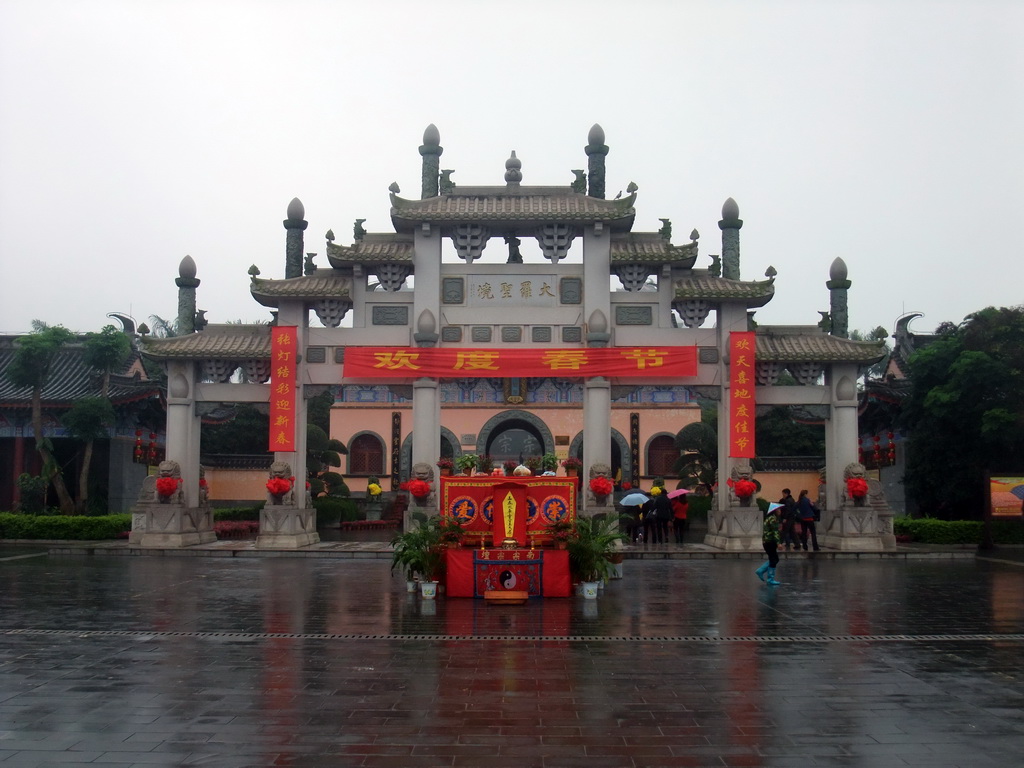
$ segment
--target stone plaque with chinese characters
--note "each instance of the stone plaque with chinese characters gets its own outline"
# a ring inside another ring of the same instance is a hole
[[[556,278],[552,275],[535,274],[510,276],[494,275],[469,276],[468,283],[467,305],[472,308],[555,307],[559,306]]]

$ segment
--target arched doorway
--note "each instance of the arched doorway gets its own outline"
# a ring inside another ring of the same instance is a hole
[[[520,462],[531,456],[541,456],[547,453],[554,453],[554,441],[550,431],[544,422],[532,413],[518,410],[512,410],[497,414],[487,421],[480,430],[477,437],[477,452],[491,456],[496,465],[508,459]]]

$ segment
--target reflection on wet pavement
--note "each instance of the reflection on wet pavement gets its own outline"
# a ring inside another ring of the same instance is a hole
[[[47,557],[0,561],[0,766],[89,765],[501,766],[852,765],[1007,766],[1024,760],[1024,566],[970,559],[785,560],[778,572],[784,586],[772,590],[756,580],[751,559],[626,561],[624,579],[609,583],[598,600],[536,599],[523,606],[493,606],[478,600],[411,596],[386,561],[319,558]]]

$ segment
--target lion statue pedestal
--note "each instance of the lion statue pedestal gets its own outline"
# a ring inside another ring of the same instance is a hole
[[[139,498],[132,510],[132,529],[129,536],[129,545],[145,548],[182,548],[216,541],[212,513],[208,505],[205,489],[201,487],[198,507],[185,507],[184,494],[181,487],[181,474],[178,462],[167,460],[160,463],[157,475],[145,477]]]
[[[722,486],[708,515],[708,531],[703,543],[709,546],[728,551],[762,551],[762,534],[763,516],[753,497],[745,501],[733,493],[733,488],[740,480],[753,481],[753,472],[750,464],[740,463],[733,466],[730,475],[733,484]],[[724,502],[726,506],[722,509],[718,505]]]
[[[275,462],[270,467],[268,485],[272,483],[278,484],[287,483],[289,488],[284,492],[279,494],[271,493],[268,487],[267,501],[260,513],[260,530],[256,543],[256,549],[294,549],[318,543],[320,538],[316,530],[315,510],[309,502],[308,495],[304,490],[300,491],[306,498],[307,503],[303,508],[299,508],[296,500],[295,481],[292,475],[290,465],[285,462]]]
[[[843,491],[840,495],[838,510],[822,509],[818,533],[819,542],[822,546],[843,551],[889,551],[897,549],[893,527],[894,512],[887,502],[880,482],[866,477],[865,467],[856,461],[844,467],[843,480]],[[860,498],[853,498],[847,490],[851,479],[866,480],[868,494]]]

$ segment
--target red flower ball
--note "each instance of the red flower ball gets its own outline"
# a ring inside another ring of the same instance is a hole
[[[408,482],[408,490],[414,497],[423,498],[429,496],[431,489],[429,482],[417,479]]]
[[[169,497],[177,490],[180,481],[176,478],[170,477],[158,477],[156,480],[156,487],[157,491],[160,496]]]
[[[847,480],[847,488],[850,496],[854,498],[861,498],[867,495],[868,489],[868,485],[865,479],[857,477],[852,477]]]
[[[590,488],[593,493],[598,496],[605,496],[611,493],[613,489],[612,483],[608,478],[601,476],[593,478],[590,482]]]
[[[271,478],[267,481],[266,485],[268,492],[275,496],[281,496],[288,492],[291,488],[291,484],[290,480],[279,478]]]
[[[734,488],[736,495],[741,498],[745,498],[749,497],[755,493],[757,489],[757,485],[753,481],[740,479],[735,483]]]
[[[628,481],[622,481],[621,486],[622,490],[626,491],[631,490],[632,487],[630,482]]]

